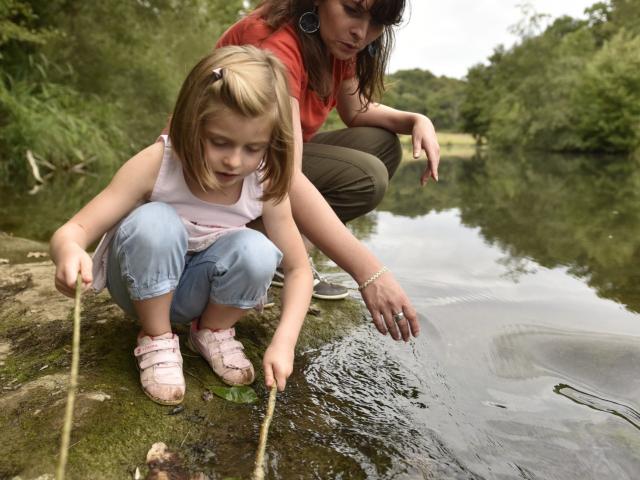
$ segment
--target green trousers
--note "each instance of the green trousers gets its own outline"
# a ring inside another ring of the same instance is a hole
[[[324,197],[343,223],[363,215],[372,210],[382,201],[390,180],[395,172],[402,158],[402,150],[398,136],[384,129],[372,127],[356,127],[320,133],[303,145],[302,171]]]

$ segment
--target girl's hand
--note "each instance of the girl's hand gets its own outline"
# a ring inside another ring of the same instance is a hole
[[[375,281],[362,290],[361,294],[370,313],[374,324],[380,333],[385,335],[389,332],[393,339],[408,341],[412,335],[416,338],[419,334],[420,328],[416,312],[407,296],[391,272],[387,271]],[[402,313],[404,317],[396,320],[393,315]]]
[[[285,387],[287,379],[291,374],[293,370],[294,348],[287,345],[284,345],[276,342],[272,342],[265,352],[263,359],[263,364],[265,379],[265,384],[267,388],[271,388],[275,379],[279,391],[283,391]]]
[[[426,153],[427,159],[426,166],[420,178],[421,185],[424,186],[430,177],[438,181],[438,169],[440,158],[440,150],[435,129],[431,121],[425,115],[417,115],[412,130],[412,135],[413,155],[414,159],[418,159],[423,151]]]
[[[84,289],[88,288],[92,281],[92,260],[85,250],[75,243],[68,243],[59,254],[55,275],[55,285],[58,291],[67,296],[73,298],[75,294],[78,271],[81,275]]]

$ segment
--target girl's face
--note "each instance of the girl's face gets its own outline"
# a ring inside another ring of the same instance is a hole
[[[369,13],[369,9],[376,0],[316,0],[320,25],[319,32],[322,40],[332,55],[341,60],[346,60],[353,57],[383,33],[384,26],[374,21]]]
[[[225,110],[208,121],[204,129],[204,151],[206,160],[223,190],[227,190],[242,184],[243,179],[256,170],[264,157],[271,139],[273,118],[267,114],[261,116],[248,118],[230,109]]]

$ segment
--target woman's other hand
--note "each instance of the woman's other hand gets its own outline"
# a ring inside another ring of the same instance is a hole
[[[414,159],[418,159],[423,151],[426,153],[427,159],[426,166],[420,178],[421,185],[425,185],[430,177],[438,182],[438,168],[440,160],[440,147],[438,143],[436,132],[432,122],[425,115],[416,115],[412,130],[412,141],[413,155]]]
[[[394,340],[401,340],[408,341],[412,335],[417,338],[420,328],[416,312],[407,296],[391,272],[387,271],[360,292],[371,315],[374,324],[380,333],[384,335],[388,332]]]

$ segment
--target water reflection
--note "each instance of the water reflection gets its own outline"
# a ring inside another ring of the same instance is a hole
[[[493,153],[468,160],[456,159],[443,162],[441,184],[420,190],[416,185],[422,167],[419,163],[405,165],[397,173],[391,188],[380,209],[399,215],[414,217],[444,210],[458,209],[463,225],[479,229],[484,240],[506,252],[502,262],[514,281],[536,269],[531,261],[548,268],[566,266],[571,274],[583,279],[602,296],[617,301],[636,312],[640,311],[640,224],[640,166],[639,161],[578,156],[531,154],[507,158]]]
[[[66,172],[65,176],[56,176],[43,188],[34,195],[29,195],[28,188],[17,185],[13,190],[6,187],[0,188],[0,231],[10,233],[16,236],[47,242],[55,230],[64,223],[78,210],[102,189],[108,182],[110,178],[103,176],[81,175]]]

